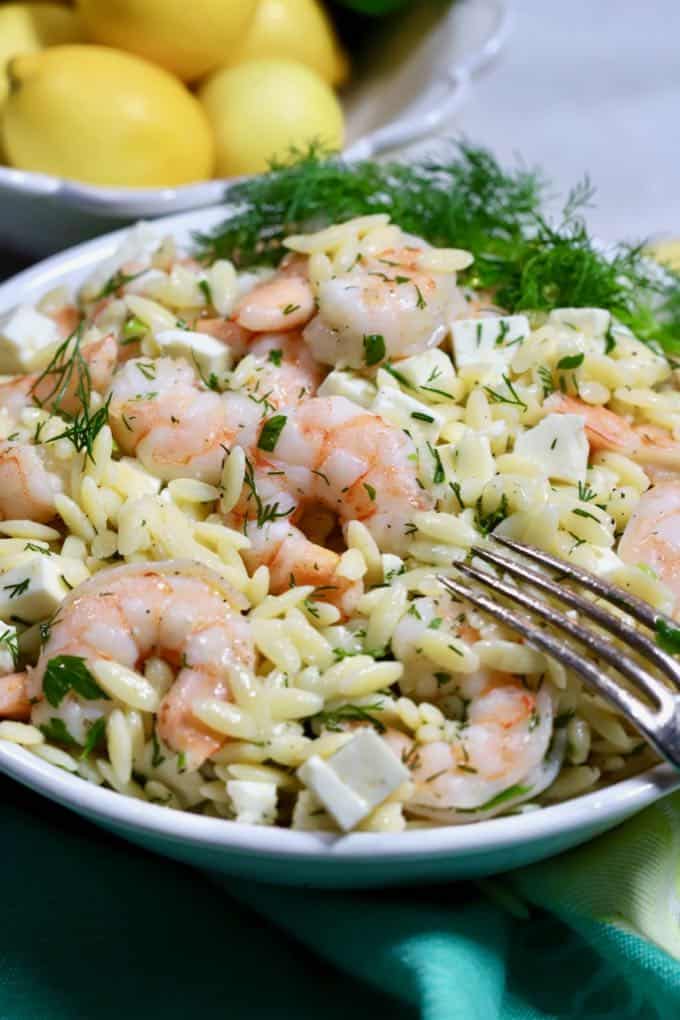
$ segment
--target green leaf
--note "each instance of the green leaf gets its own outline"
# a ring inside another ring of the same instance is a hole
[[[89,728],[84,746],[80,758],[85,760],[95,749],[103,737],[106,725],[106,719],[103,715],[95,721]]]
[[[52,657],[47,664],[43,679],[43,690],[48,701],[53,707],[58,707],[66,694],[72,689],[86,700],[108,699],[108,695],[99,687],[87,666],[85,658],[68,655]]]
[[[560,359],[557,364],[557,368],[560,370],[565,370],[574,369],[580,366],[583,362],[585,357],[584,353],[580,353],[570,356],[566,356]]]
[[[275,448],[281,433],[286,423],[287,419],[287,415],[276,415],[266,421],[262,428],[258,442],[258,448],[268,452],[273,452]]]
[[[46,739],[69,746],[77,746],[77,742],[68,731],[63,720],[52,716],[45,725],[44,724],[39,727]]]
[[[680,654],[680,627],[676,627],[669,624],[663,619],[657,619],[655,627],[656,639],[658,645],[665,651],[671,654]]]
[[[386,348],[384,338],[381,334],[369,334],[363,336],[364,358],[366,366],[372,366],[377,364],[385,358],[386,352]]]

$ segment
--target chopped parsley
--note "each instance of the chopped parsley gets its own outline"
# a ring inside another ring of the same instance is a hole
[[[280,367],[282,362],[282,349],[276,349],[270,351],[268,355],[268,361],[275,365],[276,367]]]
[[[77,746],[78,742],[72,736],[68,730],[63,720],[57,717],[51,717],[46,724],[43,724],[39,727],[46,739],[69,746]]]
[[[274,416],[266,421],[263,426],[258,441],[258,448],[267,452],[273,452],[276,446],[281,433],[286,423],[287,419],[286,415],[279,414]]]
[[[212,306],[214,305],[211,287],[207,279],[202,279],[198,281],[198,286],[204,296],[207,305]]]
[[[386,352],[386,348],[384,338],[381,334],[368,334],[363,336],[364,360],[366,365],[370,367],[379,363],[385,358]]]
[[[108,695],[101,689],[87,666],[86,661],[83,657],[68,655],[61,655],[52,658],[48,661],[43,678],[43,691],[48,702],[54,707],[58,707],[66,694],[72,689],[86,700],[107,699]]]
[[[655,624],[656,642],[663,650],[673,655],[680,654],[680,627],[672,626],[662,619],[657,619]]]
[[[557,370],[569,370],[577,368],[583,363],[585,355],[583,352],[570,356],[566,356],[560,359],[557,363]]]
[[[363,483],[363,486],[369,497],[370,501],[375,501],[376,497],[376,489],[371,485],[367,483]]]

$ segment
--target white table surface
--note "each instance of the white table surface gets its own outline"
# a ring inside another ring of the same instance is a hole
[[[606,240],[625,238],[638,240],[651,235],[680,234],[680,0],[507,0],[514,14],[512,31],[504,53],[479,81],[455,124],[471,139],[492,148],[505,161],[518,154],[530,165],[541,165],[562,193],[587,173],[597,187],[596,206],[587,216],[594,233]]]

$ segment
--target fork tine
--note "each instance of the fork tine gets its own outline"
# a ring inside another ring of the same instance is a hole
[[[475,605],[525,637],[529,642],[581,676],[590,687],[605,698],[627,718],[663,758],[680,768],[680,729],[675,708],[675,700],[670,691],[666,692],[672,700],[671,706],[665,705],[661,713],[655,714],[636,697],[609,677],[589,660],[556,637],[534,624],[527,618],[496,602],[490,597],[444,575],[438,575],[438,581],[449,592]]]
[[[660,706],[672,695],[668,688],[636,663],[622,654],[621,650],[593,631],[573,621],[543,601],[501,580],[478,568],[464,564],[457,564],[458,571],[502,594],[513,602],[518,603],[560,630],[570,635],[631,680]]]
[[[551,568],[580,582],[584,588],[597,594],[623,609],[640,622],[654,630],[658,621],[662,621],[671,628],[677,628],[677,623],[669,616],[655,609],[645,602],[633,595],[595,575],[546,552],[500,535],[493,535],[493,540],[521,554],[529,559]]]
[[[510,574],[528,582],[535,587],[549,594],[583,613],[587,619],[595,622],[633,647],[654,663],[666,674],[676,687],[680,690],[680,665],[667,653],[662,650],[657,644],[626,621],[614,616],[602,607],[567,588],[562,587],[551,578],[534,570],[528,566],[490,549],[479,546],[472,549],[473,553],[480,558],[502,568]]]

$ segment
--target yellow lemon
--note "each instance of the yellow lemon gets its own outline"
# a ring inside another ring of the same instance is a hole
[[[316,140],[331,149],[341,149],[344,135],[343,113],[337,98],[328,84],[306,66],[292,61],[270,59],[247,62],[215,72],[202,87],[199,94],[215,134],[217,145],[217,172],[220,177],[260,172],[266,169],[272,158],[285,158],[292,146],[302,147]]]
[[[85,36],[81,19],[76,12],[55,3],[39,3],[11,3],[0,5],[0,105],[5,101],[8,91],[8,83],[6,72],[8,61],[17,54],[35,52],[47,46],[84,41]]]
[[[162,66],[187,81],[193,80],[220,66],[234,50],[247,30],[248,23],[255,9],[256,0],[76,0],[92,39],[96,42],[135,53]]]
[[[318,0],[259,0],[255,15],[243,40],[222,63],[227,67],[248,60],[264,58],[282,58],[296,60],[310,67],[330,84],[336,86],[342,84],[347,78],[349,67],[347,58],[336,37],[331,21]]]
[[[56,46],[34,54],[16,57],[10,63],[11,92],[5,105],[3,121],[5,149],[11,163],[19,168],[49,173],[97,185],[140,187],[171,186],[209,177],[214,165],[214,144],[208,121],[198,101],[177,79],[160,68],[137,57],[108,48],[89,45]]]

